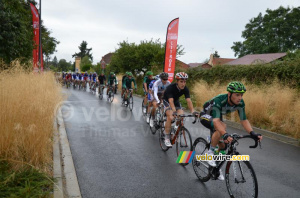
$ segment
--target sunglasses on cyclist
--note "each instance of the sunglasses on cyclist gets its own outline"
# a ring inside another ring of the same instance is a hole
[[[167,81],[169,79],[163,79],[161,80]]]

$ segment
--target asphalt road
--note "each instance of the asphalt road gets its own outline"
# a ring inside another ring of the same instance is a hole
[[[81,192],[84,198],[101,197],[229,197],[226,186],[225,181],[210,181],[203,183],[198,180],[191,165],[184,167],[176,163],[177,158],[175,146],[166,152],[162,151],[159,145],[158,134],[152,135],[146,122],[142,119],[141,98],[134,96],[134,108],[131,113],[128,108],[120,106],[120,93],[116,94],[113,103],[106,102],[106,94],[101,102],[96,95],[81,90],[65,89],[64,92],[68,97],[62,109],[64,120],[78,179]],[[241,153],[250,155],[250,161],[256,173],[259,187],[259,197],[300,197],[300,148],[264,137],[262,144],[262,149],[250,149],[249,145],[253,143],[246,140],[241,140],[238,149]],[[186,121],[186,126],[192,134],[193,140],[199,136],[206,137],[210,133],[199,123],[193,125],[191,119]],[[228,127],[228,133],[244,134],[245,132]]]

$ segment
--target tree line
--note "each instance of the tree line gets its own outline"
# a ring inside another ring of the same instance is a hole
[[[23,0],[1,0],[0,3],[0,57],[4,62],[8,64],[12,61],[16,59],[20,59],[23,61],[27,61],[32,60],[32,52],[34,47],[33,34],[32,13],[31,15],[30,3],[37,4],[34,0],[29,1]],[[43,54],[46,61],[46,65],[50,57],[55,51],[56,47],[59,43],[57,39],[51,36],[51,33],[42,22],[41,27]]]

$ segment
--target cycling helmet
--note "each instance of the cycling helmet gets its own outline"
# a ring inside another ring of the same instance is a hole
[[[246,92],[246,88],[245,87],[242,83],[237,81],[232,81],[234,82],[230,82],[227,87],[227,91],[233,93],[244,93]]]
[[[114,72],[110,72],[110,75],[114,75]]]
[[[128,76],[132,77],[134,75],[130,72],[128,72]]]
[[[169,77],[168,73],[164,72],[163,72],[158,76],[162,79],[165,79]]]
[[[147,76],[152,76],[153,74],[153,72],[151,71],[149,71],[147,72],[146,73]]]
[[[182,79],[187,80],[188,79],[188,75],[184,72],[180,72],[176,74],[175,77],[177,80]]]

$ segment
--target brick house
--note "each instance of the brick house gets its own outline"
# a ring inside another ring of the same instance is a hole
[[[235,60],[236,59],[226,58],[218,58],[213,56],[213,53],[212,55],[211,53],[210,58],[208,62],[201,65],[202,68],[205,69],[209,69],[213,67],[214,66],[219,65],[223,65],[227,63]]]

